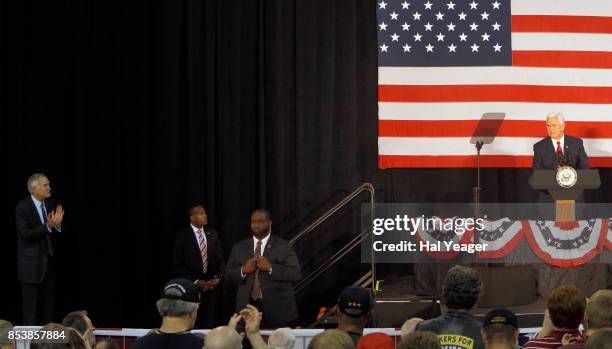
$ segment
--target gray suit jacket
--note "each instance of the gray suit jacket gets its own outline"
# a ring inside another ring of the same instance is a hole
[[[262,292],[263,316],[263,322],[269,325],[283,325],[299,318],[293,288],[293,284],[301,278],[300,264],[292,246],[284,239],[271,235],[262,254],[268,259],[272,266],[272,274],[265,272],[259,272]],[[254,279],[254,273],[242,278],[241,273],[241,268],[247,260],[254,256],[254,239],[250,237],[237,243],[232,249],[224,276],[225,280],[238,285],[236,300],[236,311],[242,310],[250,301],[250,292]]]

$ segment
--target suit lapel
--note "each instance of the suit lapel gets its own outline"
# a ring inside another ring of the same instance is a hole
[[[39,224],[44,224],[44,220],[41,220],[41,216],[38,211],[38,209],[32,198],[30,197],[29,199],[32,215],[33,220],[39,222],[41,223]],[[47,210],[46,206],[45,204],[45,209]],[[43,203],[44,205],[44,200]]]
[[[274,243],[274,239],[272,235],[270,235],[270,237],[267,243],[264,251],[262,251],[262,255],[266,257],[268,257],[270,253]]]

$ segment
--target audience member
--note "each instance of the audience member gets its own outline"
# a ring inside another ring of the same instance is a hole
[[[290,328],[281,328],[277,329],[269,336],[268,341],[268,349],[293,349],[295,345],[296,339],[292,332]]]
[[[95,348],[96,349],[120,349],[120,348],[116,342],[112,339],[109,338],[98,341],[97,342]]]
[[[314,337],[310,342],[307,349],[355,349],[353,341],[346,332],[336,329],[330,329],[319,334]]]
[[[584,319],[584,323],[586,331],[585,335],[580,337],[571,337],[571,335],[567,334],[569,344],[565,345],[559,348],[566,349],[580,349],[584,348],[588,337],[592,336],[597,330],[612,326],[612,290],[598,290],[588,301],[586,307]],[[563,344],[567,343],[563,340],[562,339]]]
[[[404,336],[403,336],[397,349],[441,349],[440,341],[437,335],[432,332],[428,331],[414,331]]]
[[[163,288],[161,297],[156,303],[158,311],[162,319],[162,324],[159,329],[136,340],[131,349],[183,348],[188,349],[201,349],[204,345],[203,340],[190,332],[194,325],[197,315],[200,298],[200,292],[194,283],[185,279],[172,279]]]
[[[402,325],[400,329],[401,337],[404,337],[411,333],[415,331],[416,326],[421,322],[425,320],[421,318],[412,318],[407,320],[402,324]]]
[[[338,329],[347,333],[351,338],[355,347],[363,334],[363,330],[371,316],[372,299],[369,291],[361,287],[352,285],[344,288],[340,294],[335,311],[338,321]]]
[[[371,333],[361,337],[361,338],[358,342],[357,349],[394,349],[395,345],[393,339],[389,335],[382,333]]]
[[[94,331],[95,329],[90,318],[89,317],[87,311],[83,310],[79,311],[75,311],[68,314],[63,318],[62,323],[63,326],[72,328],[76,330],[83,338],[87,342],[90,347],[95,347],[95,338]]]
[[[568,334],[575,338],[581,335],[578,329],[584,315],[586,305],[586,301],[581,291],[574,286],[563,286],[552,290],[547,299],[547,306],[541,331],[535,338],[525,343],[524,349],[538,349],[557,348],[562,345],[562,339],[564,335]]]
[[[442,299],[443,301],[443,308],[447,313],[437,318],[420,322],[416,326],[416,331],[430,331],[438,335],[442,348],[464,348],[483,349],[484,347],[480,332],[482,325],[471,313],[472,310],[476,305],[482,289],[482,281],[477,271],[471,268],[463,266],[455,266],[448,271],[444,282]]]
[[[612,349],[612,328],[608,328],[604,329],[601,329],[592,334],[588,339],[585,346],[585,349]]]
[[[259,332],[262,318],[262,314],[253,305],[247,305],[245,309],[241,310],[239,314],[234,314],[230,320],[228,325],[218,327],[210,331],[206,337],[206,344],[203,349],[241,349],[243,336],[237,332],[236,327],[240,319],[244,319],[246,335],[253,349],[267,349],[268,347],[265,343]]]
[[[515,314],[508,310],[503,308],[498,308],[492,310],[485,315],[483,322],[483,326],[481,330],[482,339],[486,349],[512,349],[517,348],[519,331],[517,318]]]
[[[12,328],[14,327],[12,323],[8,321],[0,319],[0,349],[15,349],[15,341],[9,339],[9,332],[14,329]]]
[[[71,328],[66,327],[56,323],[49,323],[41,328],[41,330],[52,331],[64,331],[63,333],[66,335],[67,341],[63,343],[42,341],[32,341],[30,344],[30,349],[91,349],[91,348],[77,331]]]

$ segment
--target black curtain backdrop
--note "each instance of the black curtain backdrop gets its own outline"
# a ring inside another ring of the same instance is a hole
[[[61,271],[58,298],[60,314],[74,309],[88,309],[98,327],[155,327],[160,323],[154,305],[163,283],[171,277],[170,255],[173,233],[187,222],[186,206],[194,202],[204,202],[212,225],[220,230],[227,258],[234,242],[249,236],[249,213],[262,205],[272,210],[274,233],[289,238],[365,180],[375,183],[378,202],[470,201],[475,169],[431,169],[377,170],[377,74],[375,0],[163,1],[71,0],[39,1],[27,0],[0,2],[0,38],[5,58],[0,77],[3,98],[0,135],[5,149],[2,159],[8,189],[2,196],[1,264],[3,297],[0,303],[0,317],[20,323],[20,298],[16,274],[14,207],[27,194],[26,181],[31,172],[45,172],[50,178],[54,197],[62,202],[66,210],[64,232],[56,241]],[[296,248],[307,274],[359,231],[359,203],[354,204]],[[339,288],[356,280],[369,266],[360,264],[357,251],[298,297],[303,317],[313,316],[317,306],[332,304]],[[482,172],[483,202],[525,202],[537,199],[526,183],[529,169],[489,169]],[[587,201],[611,202],[611,171],[602,169],[602,190],[587,194]],[[227,289],[226,310],[231,312],[231,289]]]

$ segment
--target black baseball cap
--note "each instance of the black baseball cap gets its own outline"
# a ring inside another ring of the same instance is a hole
[[[364,315],[368,313],[372,305],[372,302],[370,293],[367,289],[357,286],[348,286],[342,290],[338,299],[338,306],[341,312],[349,316],[356,318]]]
[[[198,289],[194,283],[185,279],[180,278],[176,279],[173,279],[167,282],[164,287],[162,291],[161,298],[169,299],[180,300],[187,302],[200,303],[200,293]]]
[[[497,308],[488,312],[485,316],[483,320],[483,327],[494,324],[504,324],[511,325],[516,328],[518,328],[518,323],[517,318],[515,314],[509,310],[505,308]]]

